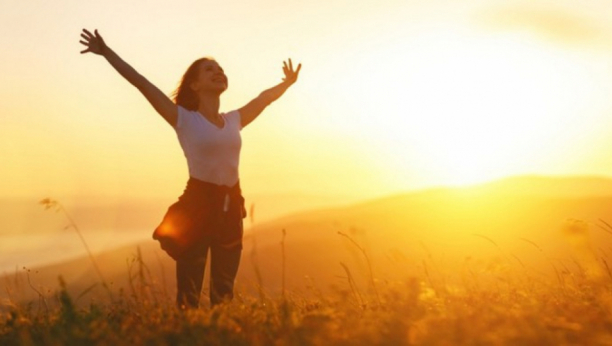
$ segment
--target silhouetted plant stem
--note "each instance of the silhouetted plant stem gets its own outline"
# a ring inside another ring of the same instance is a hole
[[[353,278],[347,265],[342,262],[340,262],[340,264],[346,272],[349,285],[355,297],[358,299],[360,307],[364,309],[365,305],[361,296],[356,286],[356,284]]]
[[[285,299],[285,291],[286,285],[285,287],[286,281],[286,266],[285,247],[285,243],[286,231],[284,228],[282,231],[281,249],[282,251],[282,297],[284,301]]]
[[[376,287],[372,268],[370,260],[365,250],[355,241],[348,235],[344,233],[340,232],[338,232],[338,234],[348,239],[349,240],[361,251],[365,258],[368,266],[370,279],[378,304],[381,305],[381,301]]]
[[[255,236],[253,236],[253,246],[250,254],[253,267],[258,284],[258,291],[261,303],[265,300],[265,295],[263,289],[263,279],[258,264],[257,249],[257,245]]]
[[[73,228],[79,237],[83,245],[86,250],[94,268],[101,281],[103,286],[107,291],[112,301],[113,300],[113,296],[109,286],[108,286],[104,277],[96,262],[94,257],[81,232],[79,228],[62,204],[55,200],[47,198],[44,199],[39,202],[44,205],[46,210],[53,209],[57,212],[61,211],[69,222],[69,225],[65,228]]]

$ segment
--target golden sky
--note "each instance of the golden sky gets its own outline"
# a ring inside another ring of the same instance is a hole
[[[56,197],[80,195],[173,198],[181,192],[187,177],[186,164],[173,130],[153,111],[144,98],[97,55],[80,55],[79,34],[82,28],[98,29],[111,48],[162,90],[170,94],[190,62],[202,56],[214,56],[228,73],[229,88],[222,98],[222,111],[238,108],[282,78],[282,61],[289,57],[304,64],[299,82],[243,132],[241,178],[246,194],[301,193],[365,198],[430,186],[468,184],[517,174],[590,175],[612,176],[612,26],[612,5],[607,1],[394,1],[282,1],[278,0],[240,1],[26,1],[4,0],[0,6],[0,111],[2,115],[0,196]]]

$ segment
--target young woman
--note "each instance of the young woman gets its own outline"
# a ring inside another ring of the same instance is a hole
[[[117,72],[138,89],[153,107],[174,129],[186,157],[190,176],[185,190],[176,203],[171,206],[152,236],[161,242],[161,246],[176,262],[177,292],[177,305],[181,308],[198,308],[207,254],[211,251],[211,267],[210,300],[213,305],[232,298],[234,281],[238,268],[242,249],[243,219],[246,215],[239,183],[238,169],[241,144],[240,130],[250,123],[271,103],[276,100],[297,80],[301,64],[294,68],[290,59],[283,63],[284,78],[281,83],[265,91],[243,107],[227,113],[220,113],[220,95],[228,88],[228,79],[220,65],[213,58],[201,58],[192,63],[184,74],[172,100],[124,61],[108,47],[96,29],[93,33],[83,28],[80,43],[87,47],[80,53],[92,53],[103,56]]]

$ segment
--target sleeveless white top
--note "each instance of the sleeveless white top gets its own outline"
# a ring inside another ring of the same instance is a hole
[[[199,180],[219,185],[232,186],[238,182],[239,176],[238,172],[239,158],[242,143],[240,133],[241,127],[240,114],[237,110],[227,113],[220,113],[224,120],[223,129],[215,126],[197,111],[190,111],[178,105],[178,116],[175,130],[187,161],[190,176]]]

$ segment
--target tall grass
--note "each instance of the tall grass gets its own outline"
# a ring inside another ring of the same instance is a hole
[[[53,303],[50,309],[37,312],[27,305],[14,304],[0,319],[0,345],[108,345],[357,345],[471,345],[475,344],[516,345],[607,345],[612,341],[612,317],[607,306],[610,299],[610,281],[598,284],[580,280],[563,292],[555,281],[542,280],[531,286],[524,285],[516,278],[507,278],[513,285],[479,285],[477,289],[469,290],[460,287],[439,296],[424,277],[408,277],[404,280],[379,283],[379,299],[372,293],[353,295],[338,291],[315,297],[308,297],[289,291],[282,297],[267,296],[265,300],[239,291],[234,301],[208,309],[182,311],[175,309],[170,298],[159,299],[150,294],[116,294],[115,301],[105,300],[79,308],[62,281],[57,291],[47,297]],[[136,275],[135,280],[145,280],[141,286],[157,290],[147,277]],[[377,302],[380,298],[380,304],[361,304],[361,299]]]

